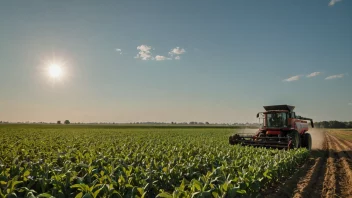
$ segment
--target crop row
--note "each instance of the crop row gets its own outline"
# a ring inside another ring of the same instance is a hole
[[[289,175],[307,158],[308,152],[304,149],[292,150],[288,151],[236,146],[229,146],[227,136],[234,132],[232,129],[152,129],[120,129],[72,128],[37,128],[25,127],[23,128],[0,128],[0,197],[146,197],[218,197],[255,196],[268,186]]]

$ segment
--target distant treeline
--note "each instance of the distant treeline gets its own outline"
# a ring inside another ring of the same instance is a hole
[[[316,122],[314,123],[316,128],[352,128],[352,121],[347,122],[333,121],[324,121],[320,122]]]
[[[231,126],[252,127],[259,127],[260,125],[261,124],[255,123],[220,123],[200,122],[193,121],[189,122],[132,122],[128,123],[108,122],[86,122],[88,123],[80,122],[72,122],[68,120],[65,120],[64,124],[85,125],[136,125],[163,125],[161,126],[168,125],[183,125],[181,126],[188,125],[205,125],[226,126]],[[15,122],[1,121],[0,119],[0,124],[63,124],[60,120],[56,122],[28,122],[30,121],[24,122]]]

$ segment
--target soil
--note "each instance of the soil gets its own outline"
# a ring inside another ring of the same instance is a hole
[[[263,193],[263,197],[293,197],[298,198],[313,197],[335,197],[352,198],[352,142],[345,140],[339,138],[320,130],[313,130],[309,131],[312,135],[313,144],[311,154],[311,156],[307,162],[290,178],[277,187],[275,192]]]

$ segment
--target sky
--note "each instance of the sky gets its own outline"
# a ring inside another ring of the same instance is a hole
[[[329,120],[352,121],[352,2],[348,0],[304,0],[292,1],[272,0],[260,1],[248,0],[220,1],[167,1],[150,0],[146,1],[114,1],[69,0],[58,1],[36,0],[29,1],[13,0],[0,2],[0,121],[37,121],[54,122],[68,119],[72,122],[137,122],[146,121],[175,122],[203,121],[214,122],[257,122],[256,113],[264,110],[263,105],[287,104],[296,106],[296,113],[318,121]],[[52,64],[59,65],[62,73],[58,78],[51,77],[48,70]]]

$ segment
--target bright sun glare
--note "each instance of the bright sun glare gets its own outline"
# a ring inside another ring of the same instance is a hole
[[[53,78],[58,78],[62,76],[62,67],[58,64],[51,64],[49,67],[49,75]]]

